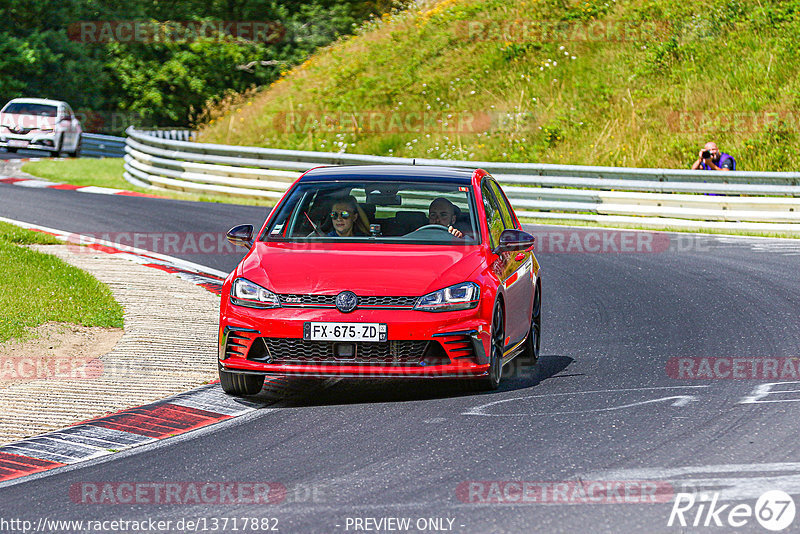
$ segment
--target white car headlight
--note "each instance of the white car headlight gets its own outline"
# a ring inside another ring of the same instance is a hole
[[[277,295],[266,289],[244,278],[236,278],[231,287],[231,303],[240,306],[255,308],[271,308],[280,307],[280,303]]]
[[[419,298],[413,309],[420,311],[437,312],[463,310],[474,308],[478,306],[480,294],[480,289],[478,285],[472,282],[464,282],[430,293]]]

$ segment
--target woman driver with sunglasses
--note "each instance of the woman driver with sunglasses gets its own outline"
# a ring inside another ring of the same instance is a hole
[[[369,222],[365,222],[360,215],[357,203],[353,196],[336,198],[333,203],[330,215],[334,229],[326,235],[329,237],[352,237],[357,236],[364,237],[368,235],[366,228]]]

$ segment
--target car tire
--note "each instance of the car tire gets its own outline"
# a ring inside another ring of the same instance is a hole
[[[58,143],[54,143],[54,150],[51,150],[50,153],[51,157],[58,157],[60,154],[62,147],[63,149],[62,143],[63,145],[63,136],[59,139]]]
[[[254,395],[259,393],[263,387],[264,383],[264,376],[229,372],[219,368],[220,383],[224,392],[230,395],[239,396]]]
[[[537,284],[534,293],[534,299],[531,317],[531,326],[523,350],[521,357],[524,363],[531,366],[535,365],[538,360],[540,352],[541,334],[541,284]]]
[[[468,388],[474,391],[492,391],[499,388],[502,375],[502,362],[505,343],[504,316],[503,309],[500,301],[496,302],[493,311],[490,340],[489,369],[487,375],[468,381]]]
[[[69,152],[66,154],[70,157],[74,158],[78,158],[80,156],[82,145],[81,147],[81,142],[79,141],[76,146],[74,151]]]

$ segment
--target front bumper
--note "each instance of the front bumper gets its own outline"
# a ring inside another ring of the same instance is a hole
[[[56,136],[55,132],[47,133],[32,133],[24,135],[8,133],[0,133],[0,147],[5,148],[11,148],[35,150],[52,150],[55,148]]]
[[[221,369],[231,372],[267,375],[295,375],[325,377],[449,378],[482,376],[488,372],[488,355],[491,324],[481,313],[481,308],[462,311],[432,313],[409,310],[357,310],[349,314],[343,314],[337,310],[309,309],[302,310],[281,308],[265,310],[250,309],[233,306],[226,302],[221,313],[219,340],[219,362]],[[336,358],[334,343],[303,341],[303,327],[306,321],[387,323],[388,337],[382,359]],[[396,354],[394,346],[420,347],[417,358],[405,351],[402,358],[392,358]],[[300,347],[292,351],[293,356],[262,347],[267,346],[287,346]]]

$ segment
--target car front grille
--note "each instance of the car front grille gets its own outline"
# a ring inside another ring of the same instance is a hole
[[[279,297],[282,307],[335,307],[336,295],[298,294],[281,294]],[[419,297],[401,296],[358,296],[358,308],[413,308],[418,298]]]
[[[438,342],[431,342],[423,340],[399,340],[384,342],[362,342],[346,343],[355,347],[354,356],[345,358],[338,355],[337,347],[340,343],[325,341],[310,341],[292,338],[259,338],[252,346],[247,359],[264,363],[279,364],[317,364],[422,366],[449,363],[449,360]]]
[[[294,305],[315,306],[335,306],[335,295],[293,294],[283,294],[278,296],[282,306],[290,307]]]

